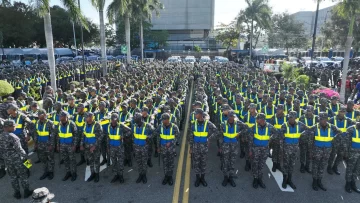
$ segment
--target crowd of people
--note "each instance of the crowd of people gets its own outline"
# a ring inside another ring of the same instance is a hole
[[[313,178],[312,186],[314,190],[327,190],[322,181],[324,172],[341,175],[337,167],[341,161],[346,160],[345,191],[350,192],[360,192],[356,185],[357,176],[360,175],[360,122],[356,122],[360,112],[355,110],[353,100],[341,105],[338,97],[326,98],[325,94],[312,95],[312,89],[283,78],[278,79],[273,75],[258,69],[245,67],[233,62],[200,64],[170,63],[156,61],[127,66],[112,63],[108,74],[103,76],[99,64],[87,64],[87,71],[83,72],[75,66],[64,66],[57,70],[58,87],[55,91],[48,84],[49,72],[45,71],[33,72],[28,75],[22,73],[27,80],[31,80],[30,87],[18,78],[12,81],[15,91],[14,95],[6,98],[0,106],[0,113],[3,133],[0,137],[0,179],[7,174],[10,176],[15,198],[21,198],[19,181],[24,189],[23,197],[29,197],[33,192],[30,188],[28,178],[31,172],[28,168],[28,142],[33,139],[35,152],[39,160],[34,163],[42,164],[43,175],[38,179],[53,179],[55,175],[55,153],[60,153],[59,165],[64,164],[66,171],[62,181],[75,181],[78,176],[77,167],[86,164],[90,166],[91,174],[87,181],[100,182],[100,166],[107,164],[112,168],[113,176],[111,183],[119,182],[124,183],[124,167],[133,165],[134,156],[139,175],[135,183],[147,183],[147,175],[148,167],[152,167],[152,157],[161,156],[164,172],[163,185],[173,185],[174,162],[176,155],[176,147],[180,145],[180,130],[184,131],[190,147],[193,170],[196,175],[194,183],[195,187],[208,185],[205,177],[209,144],[213,139],[217,144],[217,154],[221,161],[221,170],[224,176],[222,185],[236,187],[234,168],[238,157],[245,160],[245,171],[251,171],[254,188],[266,188],[263,172],[266,159],[271,155],[273,164],[272,171],[281,171],[283,175],[282,187],[296,189],[295,181],[299,178],[293,176],[298,154],[300,154],[300,173],[311,173]],[[38,97],[32,95],[30,90],[33,83],[39,87]],[[190,115],[185,115],[186,102],[192,102],[192,110]],[[93,78],[85,83],[73,83],[86,77]],[[190,128],[184,129],[185,120],[189,120]],[[80,153],[80,160],[76,162],[76,153]],[[194,99],[190,101],[190,93]],[[43,102],[40,106],[38,98]]]

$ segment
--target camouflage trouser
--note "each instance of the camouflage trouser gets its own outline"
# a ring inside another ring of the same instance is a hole
[[[110,156],[112,163],[112,172],[115,174],[119,174],[119,175],[123,173],[124,169],[124,147],[125,146],[121,145],[116,147],[114,146],[110,146]]]
[[[20,140],[21,146],[24,150],[26,153],[26,154],[30,153],[28,151],[28,144],[25,139],[24,135],[20,136],[18,136]]]
[[[343,148],[337,148],[333,147],[331,151],[330,156],[328,162],[328,166],[333,166],[337,167],[342,160],[343,160],[344,150]]]
[[[205,174],[206,169],[206,165],[208,149],[208,143],[195,143],[194,142],[192,151],[194,160],[193,161],[195,172],[197,174]]]
[[[318,147],[314,146],[313,151],[313,157],[312,170],[312,174],[313,178],[317,179],[321,179],[323,176],[324,169],[326,166],[330,155],[331,149],[332,148],[322,147]]]
[[[222,158],[222,171],[225,177],[226,176],[231,176],[235,175],[234,172],[235,166],[234,168],[235,163],[238,153],[238,143],[236,142],[234,143],[222,143],[221,150],[222,148],[221,160]]]
[[[311,155],[312,151],[312,147],[306,142],[301,142],[299,143],[300,151],[300,160],[301,164],[307,164],[305,165],[310,166],[312,159]]]
[[[97,148],[91,153],[90,151],[91,145],[85,144],[84,150],[85,154],[85,156],[89,164],[91,173],[99,173],[100,169],[100,154],[101,154],[99,149]]]
[[[280,142],[278,141],[272,141],[271,144],[270,148],[272,149],[272,159],[273,163],[280,163],[280,154],[281,156],[280,147]]]
[[[5,163],[4,159],[0,158],[0,169],[5,169]]]
[[[140,174],[146,174],[147,169],[148,151],[148,147],[147,145],[141,146],[134,144],[134,150],[136,161],[138,165],[138,170]]]
[[[76,161],[75,152],[72,151],[72,145],[70,144],[60,144],[60,151],[61,157],[64,162],[65,167],[66,171],[66,172],[70,172],[75,173],[77,172],[77,165]]]
[[[78,136],[78,141],[76,145],[78,147],[80,147],[81,136],[83,133],[82,129],[81,131],[80,129],[78,132],[79,138]],[[80,151],[81,156],[84,156],[84,152],[85,151],[81,150]]]
[[[299,148],[297,144],[284,144],[284,148],[283,153],[284,157],[283,160],[283,172],[282,170],[283,175],[285,175],[292,174],[295,165],[297,153]]]
[[[148,148],[148,159],[151,159],[153,151],[153,147],[154,143],[153,139],[149,139],[147,142]]]
[[[164,174],[168,176],[172,176],[173,174],[174,164],[174,160],[176,147],[174,143],[171,143],[170,147],[168,149],[165,144],[160,146],[161,154],[163,162]]]
[[[262,171],[265,164],[266,160],[268,156],[268,152],[269,148],[267,147],[258,147],[256,146],[251,148],[252,153],[251,162],[251,168],[253,177],[261,179],[263,175],[263,173]]]
[[[29,189],[29,183],[28,178],[27,169],[23,164],[23,160],[19,159],[15,159],[17,160],[5,160],[6,166],[7,166],[7,170],[11,180],[11,184],[13,188],[15,191],[19,191],[20,189],[19,180],[21,184],[23,188],[24,189]]]
[[[133,147],[131,138],[124,138],[124,145],[125,159],[127,160],[131,160],[132,156],[131,158],[132,155]]]
[[[106,139],[102,139],[101,144],[101,154],[104,159],[106,158],[110,158],[111,157],[107,157],[107,140]]]
[[[48,143],[44,143],[40,142],[39,141],[37,150],[38,154],[40,160],[43,165],[44,172],[53,172],[54,170],[55,163],[54,158],[54,149],[51,151],[48,150],[49,145]]]
[[[240,148],[241,152],[244,152],[245,154],[245,158],[246,160],[250,160],[249,153],[249,146],[248,142],[242,139],[240,139]]]
[[[345,178],[347,182],[354,181],[356,181],[358,175],[359,177],[360,175],[360,149],[355,149],[351,148],[349,152],[349,156],[347,161],[347,165]]]

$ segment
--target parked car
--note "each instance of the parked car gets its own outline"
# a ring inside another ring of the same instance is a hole
[[[89,61],[96,61],[100,59],[100,56],[96,55],[90,55],[92,56],[88,56],[87,59]]]
[[[316,59],[318,62],[317,67],[320,68],[328,68],[332,69],[335,68],[334,63],[334,61],[333,61],[327,57],[316,57]]]

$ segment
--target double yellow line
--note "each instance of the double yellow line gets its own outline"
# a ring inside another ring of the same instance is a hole
[[[177,169],[175,183],[173,195],[173,203],[179,203],[180,189],[182,177],[182,172],[184,160],[185,153],[185,149],[187,144],[186,139],[187,141],[187,130],[189,126],[189,122],[191,106],[193,91],[193,81],[191,81],[190,95],[189,98],[187,108],[187,112],[185,122],[185,126],[183,130],[182,142],[178,164]],[[191,156],[189,152],[189,145],[188,147],[186,160],[185,177],[184,187],[182,202],[184,203],[188,203],[189,193],[190,171],[191,165]]]

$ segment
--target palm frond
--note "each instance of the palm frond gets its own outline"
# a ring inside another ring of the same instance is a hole
[[[73,21],[78,20],[84,28],[88,31],[89,31],[89,29],[88,24],[86,19],[82,13],[78,5],[75,0],[62,0],[62,2],[64,6],[68,11]]]

